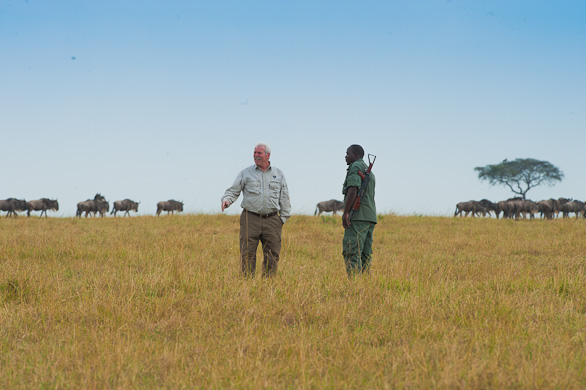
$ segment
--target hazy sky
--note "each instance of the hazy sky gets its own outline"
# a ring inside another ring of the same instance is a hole
[[[2,180],[0,198],[58,198],[61,208],[57,216],[73,216],[77,202],[101,193],[110,201],[128,198],[141,201],[140,214],[154,214],[158,200],[184,200],[186,212],[219,213],[221,197],[241,169],[253,164],[253,147],[260,140],[272,145],[271,163],[284,171],[289,185],[294,213],[313,213],[317,201],[340,198],[346,167],[344,159],[346,147],[356,142],[378,157],[373,170],[377,177],[376,200],[379,213],[451,215],[458,201],[485,198],[497,201],[512,196],[508,189],[480,182],[472,168],[518,158],[549,160],[566,174],[562,184],[531,190],[527,196],[535,200],[563,196],[586,200],[586,1],[512,0],[476,1],[445,0],[333,1],[243,1],[0,0],[0,119]],[[240,212],[240,200],[228,210],[232,214]]]

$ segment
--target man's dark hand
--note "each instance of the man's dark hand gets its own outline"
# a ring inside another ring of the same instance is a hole
[[[358,187],[349,187],[346,194],[345,199],[345,206],[343,211],[342,220],[342,224],[345,229],[350,227],[351,223],[349,217],[349,213],[351,209],[358,192]]]
[[[342,224],[344,228],[345,229],[349,227],[350,227],[351,223],[349,218],[349,214],[345,212],[342,216]]]

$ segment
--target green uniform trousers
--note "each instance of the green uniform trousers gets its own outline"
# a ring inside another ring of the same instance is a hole
[[[281,247],[281,238],[283,222],[277,214],[267,218],[262,218],[257,214],[251,213],[244,210],[241,215],[240,222],[240,242],[241,264],[241,271],[244,276],[252,277],[255,273],[256,267],[256,254],[259,242],[260,241],[262,245],[263,256],[262,269],[262,276],[267,277],[274,276],[277,271]]]
[[[365,221],[351,221],[350,227],[345,230],[343,241],[343,255],[348,276],[351,276],[358,273],[367,273],[370,269],[372,254],[373,233],[376,223]]]

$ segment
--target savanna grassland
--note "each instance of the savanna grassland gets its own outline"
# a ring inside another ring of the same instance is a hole
[[[462,218],[381,216],[375,232],[375,256],[371,274],[347,280],[341,256],[341,218],[294,216],[284,227],[282,257],[276,279],[242,279],[239,274],[238,217],[221,215],[186,215],[165,217],[101,218],[0,219],[0,388],[74,389],[133,388],[147,389],[236,388],[335,389],[354,388],[491,388],[570,389],[586,388],[586,220],[522,221]]]

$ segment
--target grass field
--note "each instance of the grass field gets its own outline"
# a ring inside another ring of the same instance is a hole
[[[0,228],[0,388],[31,389],[157,388],[240,388],[333,389],[356,388],[489,388],[586,389],[586,222],[581,220],[525,221],[462,218],[381,216],[375,232],[375,256],[371,275],[347,280],[341,256],[341,218],[295,216],[284,226],[282,255],[277,278],[246,280],[239,277],[238,217],[221,215],[186,215],[182,216],[87,219],[1,218]]]

